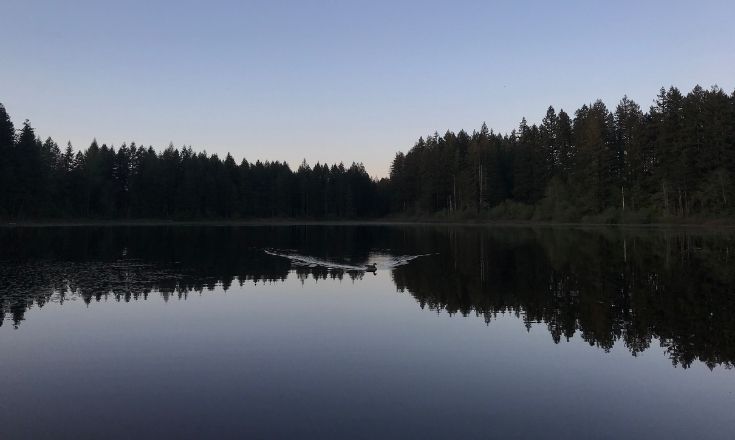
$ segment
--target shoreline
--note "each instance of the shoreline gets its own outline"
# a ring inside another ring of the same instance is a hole
[[[453,226],[476,227],[528,227],[595,228],[639,228],[643,229],[682,228],[713,229],[735,229],[735,221],[715,220],[700,222],[667,223],[663,222],[653,223],[602,223],[502,220],[465,220],[419,219],[385,219],[339,220],[285,219],[214,220],[188,220],[130,219],[128,220],[30,220],[10,222],[6,221],[0,222],[0,228],[55,227],[97,227],[178,226],[182,227],[209,226],[214,227],[261,226]]]

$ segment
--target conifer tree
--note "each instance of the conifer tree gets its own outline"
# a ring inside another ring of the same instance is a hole
[[[0,103],[0,218],[10,215],[10,198],[13,191],[12,189],[15,184],[14,162],[15,130],[13,124],[4,106]]]

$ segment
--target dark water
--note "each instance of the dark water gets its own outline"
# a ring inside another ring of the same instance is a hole
[[[140,227],[6,228],[0,230],[0,438],[540,438],[733,438],[735,424],[735,233],[694,230],[441,227],[284,226],[280,227]],[[374,261],[376,273],[363,270]]]

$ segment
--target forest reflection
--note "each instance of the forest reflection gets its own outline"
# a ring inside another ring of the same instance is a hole
[[[500,314],[514,314],[529,327],[536,323],[546,326],[556,344],[577,335],[591,345],[607,351],[621,341],[634,356],[659,343],[675,365],[687,367],[698,360],[711,368],[720,365],[730,368],[735,360],[735,274],[729,249],[735,245],[733,233],[682,229],[559,228],[408,226],[353,226],[197,227],[149,227],[0,228],[0,316],[17,329],[31,309],[77,297],[88,303],[112,299],[118,301],[145,300],[152,294],[185,300],[190,293],[211,291],[218,287],[228,291],[234,284],[280,282],[290,277],[361,280],[365,272],[292,265],[288,259],[263,253],[263,249],[281,249],[348,264],[363,265],[375,254],[396,255],[433,254],[390,270],[390,278],[399,292],[411,294],[422,308],[454,314],[482,316],[489,323]]]

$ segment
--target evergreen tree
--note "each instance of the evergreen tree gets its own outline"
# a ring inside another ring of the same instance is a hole
[[[15,184],[14,162],[15,134],[15,130],[10,118],[3,105],[0,103],[0,218],[11,214],[11,206],[10,202]]]
[[[627,204],[628,210],[641,206],[641,199],[644,195],[645,159],[643,147],[644,135],[643,129],[644,119],[640,107],[633,101],[624,96],[616,108],[614,116],[615,120],[614,134],[615,152],[618,166],[617,175],[620,182],[621,210],[625,210]]]

